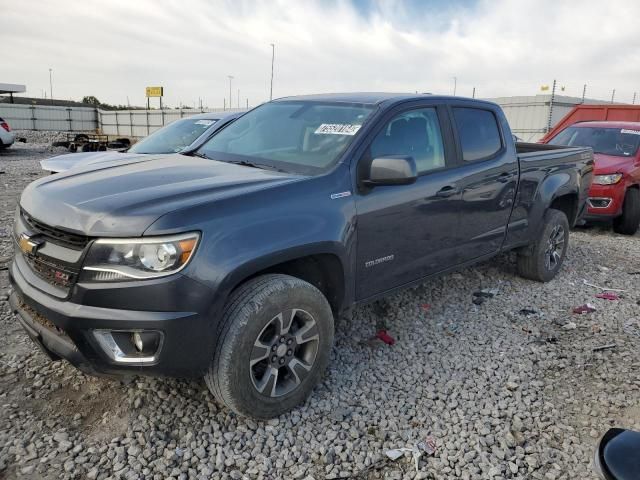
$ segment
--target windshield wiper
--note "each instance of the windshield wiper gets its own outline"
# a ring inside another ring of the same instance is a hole
[[[196,156],[202,158],[211,160],[211,158],[206,155],[202,153],[197,151],[192,151],[194,152],[190,152],[190,155]]]
[[[286,171],[271,165],[251,162],[244,160],[240,161],[224,161],[227,163],[255,168],[261,169],[272,170],[280,172],[284,172]]]

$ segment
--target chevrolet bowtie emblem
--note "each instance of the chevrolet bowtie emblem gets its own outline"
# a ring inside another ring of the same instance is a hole
[[[34,240],[32,237],[25,233],[22,233],[19,238],[18,243],[20,249],[24,254],[31,255],[35,254],[40,245],[43,243],[41,240]]]

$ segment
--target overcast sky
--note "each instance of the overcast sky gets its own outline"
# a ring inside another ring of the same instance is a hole
[[[526,0],[417,0],[404,2],[387,0],[274,0],[270,1],[164,0],[0,0],[1,82],[26,84],[29,96],[41,97],[49,87],[49,68],[53,68],[53,92],[55,98],[78,99],[85,95],[94,95],[104,102],[143,105],[145,85],[164,85],[166,105],[193,104],[201,97],[207,106],[221,106],[224,98],[229,102],[229,75],[233,75],[232,88],[234,108],[240,88],[241,103],[254,105],[268,99],[271,62],[271,43],[275,43],[274,97],[305,93],[347,91],[413,91],[451,94],[457,76],[457,94],[471,96],[474,85],[480,97],[539,94],[540,86],[557,79],[565,94],[581,96],[583,84],[588,83],[587,97],[610,98],[615,87],[617,100],[630,102],[635,91],[640,92],[640,35],[637,31],[640,3],[632,0]]]

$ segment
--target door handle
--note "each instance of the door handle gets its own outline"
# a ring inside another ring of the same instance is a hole
[[[435,194],[438,197],[442,198],[446,198],[454,195],[458,193],[458,190],[452,186],[446,186],[441,189]]]
[[[513,175],[512,173],[504,172],[498,176],[497,181],[501,183],[506,183],[512,179]]]

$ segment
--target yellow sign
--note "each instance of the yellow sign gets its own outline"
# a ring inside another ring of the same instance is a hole
[[[540,89],[542,91],[547,91],[549,90],[549,86],[547,85],[542,85]]]
[[[163,87],[159,86],[157,87],[146,87],[146,97],[162,97],[163,95]]]

